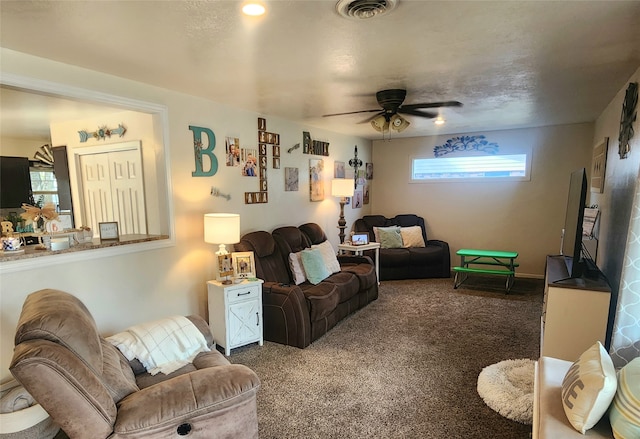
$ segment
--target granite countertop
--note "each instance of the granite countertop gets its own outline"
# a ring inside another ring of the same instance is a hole
[[[75,252],[117,246],[167,239],[170,237],[167,235],[147,235],[137,234],[135,235],[122,235],[116,240],[102,240],[95,238],[90,241],[75,244],[67,249],[57,251],[42,249],[37,249],[38,245],[22,246],[20,250],[15,252],[0,251],[0,262],[6,262],[19,260],[36,258],[44,256]],[[55,237],[55,235],[50,236]]]

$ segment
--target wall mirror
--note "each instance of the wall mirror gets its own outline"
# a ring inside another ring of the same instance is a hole
[[[138,224],[132,233],[152,235],[163,237],[152,243],[135,243],[117,246],[121,249],[111,249],[109,253],[138,251],[134,247],[142,245],[144,251],[150,247],[173,245],[174,236],[171,210],[169,156],[165,143],[167,138],[167,109],[163,106],[95,92],[88,90],[12,75],[4,75],[0,80],[0,125],[2,129],[0,140],[0,156],[27,157],[30,161],[32,171],[42,171],[32,179],[52,177],[55,173],[52,168],[32,169],[37,160],[34,154],[43,144],[50,144],[58,153],[55,158],[62,157],[68,159],[67,165],[69,186],[64,194],[64,188],[46,186],[46,182],[39,183],[36,193],[48,192],[46,200],[58,200],[61,211],[68,211],[74,227],[97,224],[97,220],[90,217],[95,211],[91,195],[83,185],[83,168],[88,163],[95,163],[88,158],[123,155],[123,151],[133,151],[139,156],[140,172],[144,180],[141,186],[142,216],[144,224]],[[114,136],[107,141],[100,142],[82,141],[77,130],[98,129],[97,121],[113,124],[112,120],[118,120],[130,125],[125,136]],[[0,213],[5,217],[11,208],[2,207]],[[71,199],[66,205],[63,200],[68,195]],[[38,264],[42,264],[42,258],[38,258]],[[61,253],[54,258],[66,256]],[[9,186],[3,184],[3,191]],[[61,156],[60,148],[65,148]]]

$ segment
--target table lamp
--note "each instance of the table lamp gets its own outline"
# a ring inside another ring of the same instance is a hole
[[[224,255],[229,253],[226,249],[226,244],[233,244],[240,241],[240,217],[238,214],[222,213],[209,213],[204,215],[204,240],[208,243],[219,244],[219,248],[215,255]]]
[[[340,243],[344,243],[346,223],[344,216],[344,206],[346,202],[346,198],[354,196],[354,183],[349,179],[332,179],[331,192],[332,196],[341,198],[340,203],[340,215],[338,224]]]

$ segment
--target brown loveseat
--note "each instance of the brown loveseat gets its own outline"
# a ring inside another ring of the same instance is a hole
[[[339,270],[315,285],[307,281],[296,286],[289,262],[289,255],[325,242],[327,238],[321,228],[315,223],[309,223],[298,227],[290,226],[278,228],[271,233],[264,231],[257,231],[244,235],[234,247],[237,251],[254,251],[257,276],[265,281],[263,285],[263,307],[264,339],[274,342],[304,348],[326,333],[340,321],[350,314],[363,307],[378,297],[378,284],[374,266],[370,258],[361,256],[338,256]]]
[[[370,242],[376,242],[374,227],[384,227],[395,226],[406,227],[419,226],[422,231],[422,235],[425,247],[380,248],[379,253],[379,262],[380,280],[414,279],[425,278],[447,278],[451,276],[449,246],[447,242],[439,240],[431,240],[427,238],[424,219],[414,214],[402,214],[391,218],[387,218],[381,215],[366,215],[354,223],[353,229],[355,233],[368,233]]]
[[[187,435],[191,438],[258,438],[256,395],[260,382],[255,373],[244,365],[231,365],[218,351],[202,352],[189,364],[168,375],[160,373],[154,376],[148,375],[137,359],[129,363],[119,350],[99,335],[93,318],[81,301],[67,293],[46,288],[27,296],[19,319],[15,340],[16,345],[10,370],[15,377],[71,439],[166,438],[176,438]],[[209,346],[214,342],[207,323],[197,315],[189,318],[203,334]]]

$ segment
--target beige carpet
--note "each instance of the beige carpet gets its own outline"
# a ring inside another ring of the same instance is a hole
[[[254,344],[232,351],[231,362],[249,365],[261,377],[262,384],[258,397],[260,438],[408,438],[437,439],[450,438],[507,439],[530,438],[530,427],[502,417],[486,405],[477,393],[477,377],[484,367],[509,358],[537,358],[539,347],[539,322],[542,298],[542,281],[517,279],[510,294],[504,294],[502,278],[476,278],[454,291],[452,279],[401,281],[386,281],[381,284],[379,299],[346,319],[322,338],[304,350],[267,342],[262,348]]]

